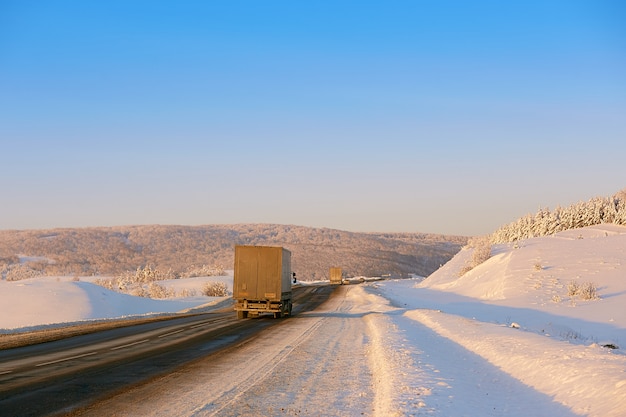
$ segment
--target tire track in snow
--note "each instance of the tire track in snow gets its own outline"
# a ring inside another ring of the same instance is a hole
[[[408,358],[400,358],[401,354],[390,349],[390,343],[397,335],[393,324],[387,314],[399,309],[390,306],[389,301],[377,295],[366,292],[362,286],[352,287],[349,293],[356,311],[363,311],[363,318],[366,325],[367,334],[369,339],[368,360],[373,377],[372,383],[374,392],[373,411],[373,417],[388,417],[404,415],[398,406],[398,387],[402,387],[402,383],[399,379],[400,369],[407,364]]]
[[[282,361],[267,377],[260,380],[239,396],[237,401],[232,403],[232,407],[226,407],[219,413],[220,417],[275,415],[322,415],[328,417],[343,417],[347,415],[372,416],[372,379],[366,353],[367,331],[362,312],[352,312],[353,304],[345,298],[346,288],[338,288],[334,297],[314,312],[299,315],[298,320],[320,319],[319,324],[291,353],[289,358]]]
[[[368,357],[373,376],[374,396],[374,417],[388,417],[386,416],[402,415],[393,412],[394,388],[396,384],[391,364],[391,358],[386,354],[381,329],[388,325],[385,321],[383,317],[378,316],[366,315],[365,319],[370,340],[370,349]]]
[[[244,371],[239,374],[242,378],[228,391],[223,393],[219,400],[219,406],[215,407],[213,402],[209,404],[205,404],[193,410],[191,415],[200,417],[219,416],[224,416],[241,406],[242,401],[246,394],[254,387],[270,376],[283,362],[289,358],[290,354],[314,332],[322,324],[322,319],[313,319],[313,320],[296,333],[295,337],[291,336],[293,333],[291,330],[285,333],[286,327],[281,329],[285,337],[272,337],[268,343],[251,347],[255,350],[254,359],[257,364],[252,372],[248,372]],[[283,343],[277,346],[275,341],[281,339]],[[290,323],[285,322],[284,324],[288,324],[293,323],[293,319]],[[276,328],[271,331],[275,332]],[[257,366],[260,362],[261,366]],[[237,368],[233,371],[237,372]]]

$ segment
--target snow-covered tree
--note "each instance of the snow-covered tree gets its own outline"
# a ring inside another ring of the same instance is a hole
[[[611,197],[595,197],[586,202],[579,202],[565,208],[558,206],[552,211],[542,208],[534,215],[527,215],[515,221],[496,230],[491,236],[492,243],[502,243],[511,242],[536,236],[550,235],[561,231],[589,226],[604,223],[612,223],[620,225],[626,225],[626,188]]]

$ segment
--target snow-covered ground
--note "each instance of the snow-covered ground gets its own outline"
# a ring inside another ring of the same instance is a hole
[[[19,332],[69,323],[115,318],[126,318],[184,311],[190,309],[218,307],[225,297],[211,297],[200,295],[166,299],[153,299],[128,295],[109,290],[95,284],[95,277],[55,277],[39,277],[17,281],[0,281],[0,333]],[[232,274],[221,277],[203,277],[158,281],[158,284],[179,294],[194,291],[199,295],[207,282],[224,282],[232,292]]]
[[[420,351],[428,352],[429,367],[438,361],[441,366],[459,366],[459,361],[449,357],[424,341],[414,337],[420,327],[425,326],[444,338],[453,341],[464,353],[471,352],[485,364],[493,366],[520,383],[518,389],[532,389],[540,397],[563,405],[562,415],[626,416],[626,226],[600,225],[582,229],[565,231],[554,236],[535,238],[513,244],[494,247],[492,258],[459,278],[458,272],[471,256],[470,250],[464,249],[452,260],[422,282],[401,281],[377,283],[375,291],[401,309],[403,313],[393,321],[418,361],[425,361]],[[483,379],[489,370],[469,364],[464,381],[445,381],[444,387],[457,385],[455,391],[472,391],[469,385],[494,383]],[[584,301],[568,295],[568,285],[571,281],[592,283],[597,287],[599,299]],[[511,406],[510,397],[500,405],[506,413],[496,412],[492,415],[554,415],[544,411],[524,412],[525,405]],[[437,386],[423,402],[436,411],[446,407],[445,390]],[[442,415],[474,415],[460,407]],[[468,405],[481,399],[467,398]],[[446,374],[440,369],[440,379],[446,380]],[[612,345],[620,349],[608,349],[603,345]],[[486,388],[484,395],[492,395]],[[497,385],[506,383],[498,379]]]
[[[228,394],[247,401],[251,414],[285,409],[301,415],[316,415],[561,416],[626,416],[626,226],[600,225],[494,247],[492,258],[459,278],[458,273],[472,253],[466,249],[425,280],[416,279],[376,281],[342,287],[343,298],[327,304],[319,312],[294,316],[273,332],[281,334],[279,339],[270,333],[258,338],[275,347],[274,356],[268,350],[265,370],[243,369],[237,374],[259,375],[259,380],[242,383],[230,379],[231,389],[218,393],[214,375],[207,371],[205,384],[199,376],[185,390],[184,397],[168,384],[167,407],[160,408],[156,402],[150,402],[150,415],[214,415],[218,403],[225,412]],[[166,300],[152,300],[122,295],[102,289],[82,278],[77,282],[69,278],[40,278],[14,282],[0,282],[0,328],[3,333],[25,327],[54,323],[178,311],[221,301],[207,297]],[[600,299],[586,301],[568,296],[568,283],[594,283]],[[159,284],[201,287],[205,281],[219,279],[232,284],[232,277],[190,279]],[[291,375],[286,387],[275,375]],[[336,361],[320,360],[336,353]],[[206,399],[210,391],[215,391],[215,398]],[[367,366],[354,366],[354,360]],[[329,398],[327,387],[334,387]],[[171,403],[181,397],[180,405]]]

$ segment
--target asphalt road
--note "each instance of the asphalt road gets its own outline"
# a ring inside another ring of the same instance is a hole
[[[235,312],[231,308],[212,312],[118,328],[19,348],[0,351],[0,416],[35,416],[71,414],[73,410],[110,397],[173,371],[180,367],[251,338],[261,330],[276,324],[281,321],[267,317],[237,320]],[[328,298],[333,289],[329,286],[304,286],[294,288],[294,305],[293,314],[314,309]]]

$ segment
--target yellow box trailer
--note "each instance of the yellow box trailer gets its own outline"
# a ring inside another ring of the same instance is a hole
[[[330,284],[333,285],[338,285],[342,284],[342,269],[338,267],[331,267],[330,270]]]
[[[286,315],[291,315],[292,306],[291,271],[291,252],[282,247],[262,246],[251,246],[237,245],[235,249],[233,295],[238,318],[245,318],[249,316],[256,316],[262,314],[273,314],[276,319]]]

